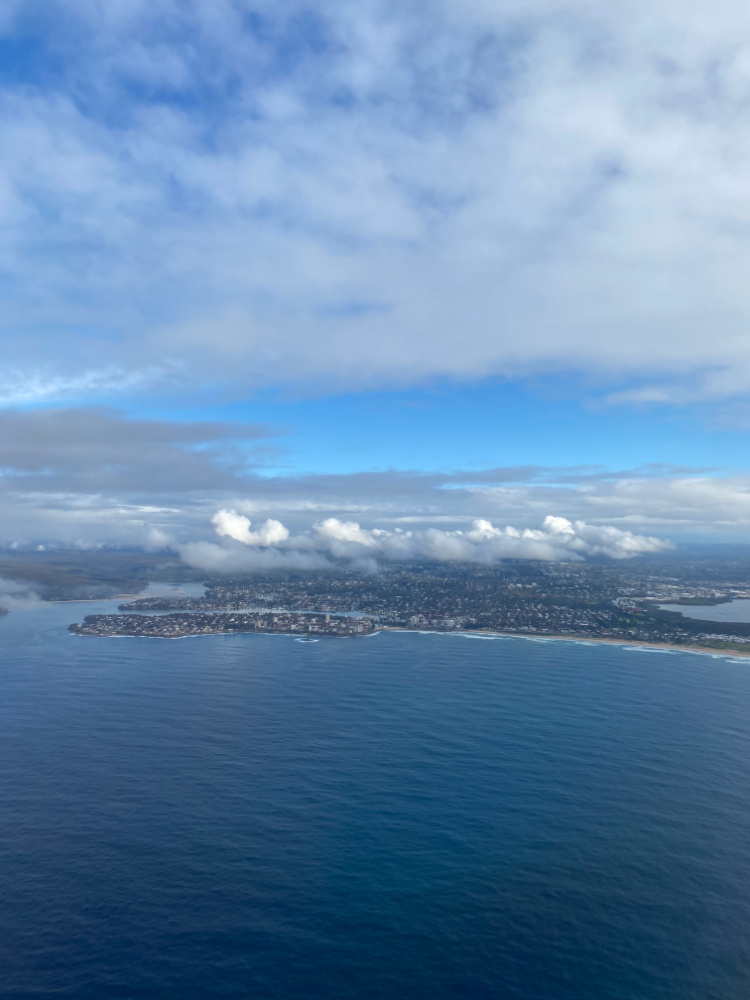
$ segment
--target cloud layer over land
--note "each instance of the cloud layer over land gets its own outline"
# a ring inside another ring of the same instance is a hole
[[[331,517],[316,523],[306,532],[293,536],[281,522],[269,519],[256,531],[251,531],[251,520],[234,510],[221,509],[213,518],[216,534],[241,544],[190,543],[175,546],[184,561],[197,568],[222,572],[275,568],[319,568],[331,564],[331,560],[343,560],[365,569],[375,570],[381,561],[450,561],[488,564],[509,558],[557,561],[579,561],[592,556],[625,559],[646,553],[658,553],[673,547],[669,541],[636,534],[609,526],[593,526],[580,521],[573,523],[562,517],[547,516],[540,529],[497,528],[488,520],[476,519],[468,530],[421,529],[364,529],[356,522]]]

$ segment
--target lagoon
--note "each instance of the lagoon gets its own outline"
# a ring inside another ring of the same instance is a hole
[[[740,599],[725,603],[707,606],[671,604],[662,604],[658,605],[661,610],[679,613],[688,618],[707,621],[731,623],[750,622],[750,599]]]

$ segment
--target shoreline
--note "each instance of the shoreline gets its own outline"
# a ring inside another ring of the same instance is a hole
[[[750,658],[750,651],[728,650],[703,646],[681,645],[602,637],[585,637],[551,634],[534,634],[507,632],[497,632],[486,630],[464,630],[446,631],[423,629],[406,629],[395,626],[385,626],[380,630],[405,633],[457,635],[523,639],[529,641],[567,641],[582,644],[605,644],[664,651],[683,652],[710,656]]]
[[[208,637],[220,635],[230,635],[235,636],[248,635],[285,636],[295,639],[301,639],[310,633],[259,631],[253,630],[243,631],[235,630],[191,633],[184,635],[133,635],[123,634],[101,635],[75,632],[68,627],[67,634],[81,638],[106,639],[114,638],[135,639],[179,640],[177,639]],[[314,642],[320,639],[359,639],[378,634],[380,630],[369,633],[346,635],[330,635],[322,634],[311,636]]]
[[[715,649],[708,647],[657,643],[601,637],[583,637],[564,635],[538,635],[482,630],[467,631],[463,630],[448,631],[424,629],[407,629],[394,626],[384,626],[371,632],[360,635],[318,635],[315,639],[362,639],[386,632],[405,634],[457,635],[470,638],[475,637],[500,638],[542,642],[555,642],[564,641],[587,645],[602,644],[649,650],[686,653],[733,659],[739,658],[750,659],[750,651],[742,651]],[[286,636],[298,640],[300,635],[289,632],[222,631],[198,633],[178,636],[138,635],[86,635],[69,631],[68,634],[83,638],[161,639],[173,640],[223,635],[253,635]]]
[[[39,602],[54,605],[65,604],[72,603],[101,603],[109,601],[134,600],[139,599],[142,595],[123,594],[97,598],[58,599],[44,600]]]

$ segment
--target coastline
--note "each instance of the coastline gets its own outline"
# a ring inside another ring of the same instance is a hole
[[[750,659],[750,651],[714,649],[708,647],[657,643],[601,637],[584,637],[565,635],[539,635],[483,630],[466,631],[462,630],[448,631],[425,629],[407,629],[396,626],[384,626],[369,633],[348,636],[322,635],[314,638],[350,639],[365,638],[385,632],[412,634],[458,635],[468,637],[506,638],[542,642],[571,642],[585,645],[604,644],[641,649],[672,652],[680,652],[714,657]],[[159,639],[172,640],[221,635],[272,635],[299,638],[298,634],[287,632],[249,632],[227,631],[206,632],[177,636],[120,635],[88,636],[70,631],[69,634],[85,638]]]
[[[669,651],[694,653],[713,656],[722,656],[750,658],[750,651],[728,650],[703,646],[681,645],[662,643],[651,643],[637,640],[631,641],[603,637],[597,638],[581,638],[573,636],[548,636],[554,640],[618,645],[632,647]],[[512,633],[504,633],[504,635],[512,635]],[[527,638],[536,638],[532,635]]]
[[[587,637],[551,634],[534,634],[507,632],[497,632],[486,630],[467,630],[444,631],[425,629],[406,629],[395,626],[385,626],[380,630],[406,633],[410,632],[421,633],[472,636],[480,636],[521,639],[529,641],[565,641],[583,644],[606,644],[663,651],[685,652],[710,656],[750,658],[750,652],[698,646],[658,643],[602,637]]]
[[[104,597],[94,598],[58,599],[54,599],[44,600],[40,602],[52,605],[75,603],[101,603],[109,601],[134,600],[138,599],[143,596],[139,594],[121,594]]]
[[[297,640],[310,633],[259,631],[241,631],[235,630],[191,633],[191,634],[173,636],[167,635],[132,635],[124,634],[102,635],[79,633],[67,628],[68,635],[86,639],[111,639],[115,638],[132,639],[174,640],[225,635],[237,636],[244,635],[286,636]],[[329,635],[323,634],[315,635],[313,641],[321,639],[359,639],[378,634],[379,630],[369,633],[350,635]]]

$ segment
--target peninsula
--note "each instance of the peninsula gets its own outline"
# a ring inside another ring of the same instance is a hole
[[[266,612],[255,613],[249,612],[183,612],[163,615],[133,614],[98,614],[85,616],[83,622],[71,624],[68,630],[78,635],[106,637],[124,637],[177,638],[200,635],[245,632],[300,635],[312,638],[317,636],[348,637],[372,634],[375,630],[372,620],[339,615]]]

